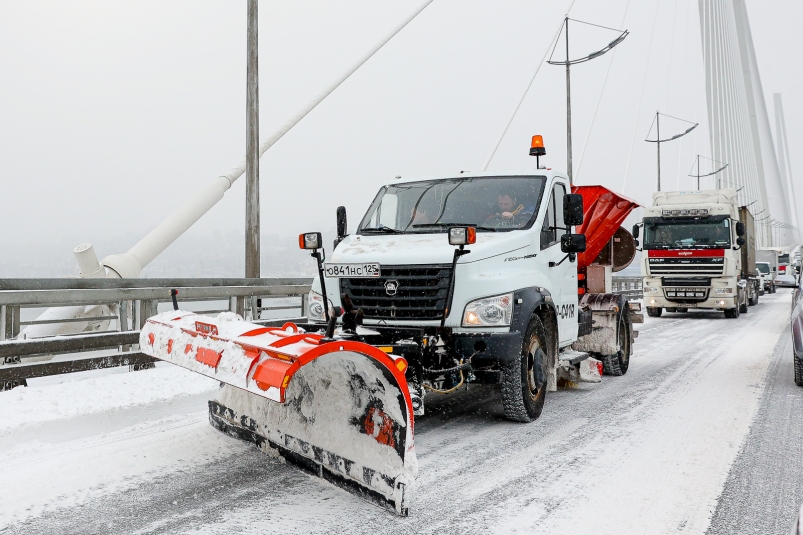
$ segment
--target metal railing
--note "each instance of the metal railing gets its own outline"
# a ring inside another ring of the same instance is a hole
[[[0,279],[0,391],[27,384],[27,379],[46,376],[127,365],[135,369],[151,367],[156,360],[138,351],[139,330],[148,317],[155,315],[161,303],[172,308],[170,290],[177,289],[180,307],[198,312],[213,313],[233,311],[260,325],[280,324],[287,320],[302,320],[307,314],[305,297],[310,290],[311,278],[222,279],[183,279]],[[109,312],[96,317],[22,321],[23,309],[39,309],[48,307],[90,306],[106,305]],[[26,339],[23,328],[29,325],[83,322],[95,329],[105,322],[115,330]],[[216,302],[225,304],[209,311],[207,303]],[[80,353],[79,358],[70,358],[70,353]]]
[[[635,299],[643,297],[643,291],[642,287],[643,279],[642,277],[620,277],[614,276],[612,279],[612,292],[626,295],[629,298]]]
[[[0,279],[0,391],[26,384],[32,378],[128,365],[133,370],[152,367],[155,360],[138,350],[139,331],[147,318],[157,313],[160,305],[171,306],[170,288],[178,290],[180,307],[198,312],[217,313],[226,310],[238,313],[255,323],[279,325],[288,320],[303,320],[307,314],[305,297],[310,290],[311,278],[268,278],[262,279]],[[95,325],[114,321],[113,330],[29,339],[20,338],[21,329],[28,325],[82,322]],[[54,320],[20,320],[24,308],[107,305],[110,313],[90,318],[73,318]],[[624,294],[631,298],[642,298],[641,277],[613,277],[613,292]],[[213,301],[225,302],[226,306],[212,310],[202,305]],[[262,318],[265,311],[274,318]]]

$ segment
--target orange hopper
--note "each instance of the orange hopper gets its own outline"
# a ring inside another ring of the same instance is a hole
[[[584,268],[590,265],[597,257],[605,246],[611,239],[632,210],[640,206],[634,201],[616,193],[602,186],[596,185],[592,186],[572,186],[573,193],[582,195],[584,204],[584,223],[575,227],[575,232],[586,236],[586,251],[578,255],[577,268]]]

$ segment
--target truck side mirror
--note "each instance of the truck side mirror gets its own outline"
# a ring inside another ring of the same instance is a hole
[[[745,239],[741,237],[738,237],[736,241],[737,245],[739,246],[743,246],[745,243]]]
[[[583,211],[584,211],[582,194],[566,194],[563,199],[563,205],[564,223],[568,226],[582,225],[583,221]]]
[[[737,236],[743,236],[745,233],[745,225],[741,222],[736,222],[736,232]]]
[[[586,251],[586,236],[583,234],[563,234],[561,237],[561,251],[564,253],[581,253]]]
[[[640,232],[640,225],[638,224],[634,224],[633,226],[632,233],[634,238],[637,239],[639,238]]]
[[[343,205],[337,208],[337,217],[336,215],[337,223],[337,237],[339,240],[343,238],[347,235],[347,220],[346,209]]]

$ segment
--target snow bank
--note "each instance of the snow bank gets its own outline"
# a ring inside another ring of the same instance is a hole
[[[168,400],[181,395],[192,395],[208,392],[212,395],[220,387],[217,381],[174,366],[168,366],[128,373],[119,373],[43,386],[20,387],[0,393],[0,434],[5,434],[17,428],[82,415],[98,413],[138,405],[145,405]]]

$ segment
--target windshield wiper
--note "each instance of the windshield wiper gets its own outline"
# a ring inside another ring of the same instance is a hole
[[[374,228],[364,228],[359,231],[362,232],[376,232],[394,234],[401,234],[405,232],[392,228],[382,225]]]
[[[430,226],[439,227],[448,227],[473,226],[479,230],[485,230],[493,232],[497,232],[496,228],[489,227],[470,224],[468,223],[428,223],[424,224],[418,224],[410,225],[414,228],[423,227],[432,227]]]

